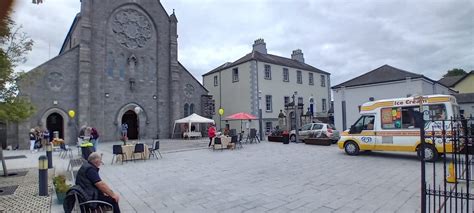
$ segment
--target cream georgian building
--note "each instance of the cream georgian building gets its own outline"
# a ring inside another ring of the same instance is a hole
[[[298,49],[293,51],[290,58],[269,54],[268,55],[266,45],[263,39],[258,39],[254,42],[252,52],[233,62],[228,62],[203,75],[203,84],[215,101],[215,114],[213,119],[217,121],[217,128],[224,128],[227,123],[231,128],[240,131],[241,121],[226,121],[225,117],[238,112],[244,112],[259,116],[259,104],[262,112],[262,131],[266,132],[279,125],[278,116],[281,110],[285,111],[285,102],[292,102],[292,97],[295,91],[297,94],[296,100],[305,105],[302,111],[306,114],[308,111],[313,112],[313,117],[327,117],[330,101],[330,73],[323,71],[305,63],[302,51]],[[244,121],[243,130],[247,127],[260,129],[258,120],[254,120],[248,124]],[[224,113],[221,117],[218,112],[220,108],[224,109]],[[294,120],[290,120],[290,125],[294,125]]]

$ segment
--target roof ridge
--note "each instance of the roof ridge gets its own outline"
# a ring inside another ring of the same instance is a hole
[[[338,88],[344,86],[349,86],[364,85],[370,83],[379,83],[389,81],[393,81],[397,79],[390,79],[383,81],[379,79],[371,82],[368,78],[370,76],[374,74],[375,73],[381,72],[385,69],[390,70],[394,70],[398,72],[403,76],[408,77],[412,76],[426,78],[430,80],[432,80],[420,74],[418,74],[404,70],[397,68],[387,64],[385,64],[368,72],[358,76],[352,79],[350,79],[337,85],[331,88]],[[359,81],[364,81],[365,79],[365,82],[356,83]],[[355,85],[351,85],[352,82]]]

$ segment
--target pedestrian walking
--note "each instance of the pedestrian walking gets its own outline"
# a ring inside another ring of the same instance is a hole
[[[212,140],[216,135],[216,128],[215,130],[214,124],[210,124],[208,130],[208,136],[210,140],[209,143],[208,147],[210,147],[212,142]]]
[[[30,152],[32,153],[36,152],[35,146],[36,140],[36,138],[35,129],[31,129],[29,134],[30,142]]]

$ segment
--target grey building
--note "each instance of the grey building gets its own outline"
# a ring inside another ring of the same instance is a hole
[[[62,46],[59,55],[30,71],[20,83],[20,95],[29,98],[36,107],[36,114],[27,121],[9,128],[14,133],[9,136],[9,144],[17,143],[24,148],[28,143],[28,129],[38,126],[59,132],[60,137],[65,139],[67,143],[74,144],[80,127],[85,125],[92,126],[98,129],[102,141],[119,140],[120,136],[119,130],[122,123],[127,123],[129,139],[141,139],[159,137],[166,138],[171,136],[173,121],[194,112],[201,114],[202,96],[207,97],[207,91],[178,60],[177,19],[174,13],[169,16],[158,0],[81,0],[81,10],[75,18]],[[75,117],[67,116],[70,110],[75,111]]]

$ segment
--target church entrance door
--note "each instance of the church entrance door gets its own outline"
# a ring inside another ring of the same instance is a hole
[[[59,138],[65,139],[64,138],[64,128],[63,130],[64,123],[63,118],[60,114],[56,113],[52,113],[47,117],[46,126],[51,135],[50,137],[52,140],[54,136],[54,132],[57,131],[59,134]]]
[[[130,110],[127,110],[122,117],[122,124],[125,123],[128,125],[128,128],[127,133],[128,139],[138,139],[139,128],[138,123],[138,119],[137,115],[134,111]]]

